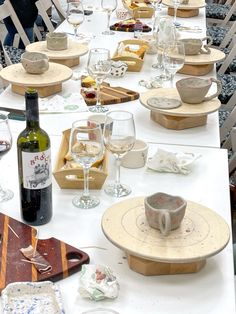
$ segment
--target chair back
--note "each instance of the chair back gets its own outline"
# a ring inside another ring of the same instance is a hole
[[[10,0],[5,0],[5,2],[1,5],[0,6],[0,20],[2,20],[7,17],[10,16],[15,27],[16,27],[17,31],[25,46],[27,46],[30,42],[19,20],[11,4]]]

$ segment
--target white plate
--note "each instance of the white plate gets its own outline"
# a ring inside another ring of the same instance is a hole
[[[3,310],[3,314],[11,314],[15,313],[24,314],[32,313],[37,314],[64,314],[65,312],[63,308],[60,290],[56,285],[49,281],[43,282],[19,282],[8,284],[6,288],[2,292]]]
[[[167,98],[161,97],[151,97],[147,99],[147,104],[151,107],[161,109],[170,109],[177,108],[182,105],[182,102],[180,100],[176,99]]]

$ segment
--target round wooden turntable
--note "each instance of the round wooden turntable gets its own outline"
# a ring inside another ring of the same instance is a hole
[[[174,230],[167,236],[163,236],[160,231],[152,228],[148,224],[145,216],[144,201],[144,197],[136,197],[115,204],[106,210],[102,218],[102,228],[105,235],[113,244],[126,252],[128,257],[128,261],[130,268],[137,272],[147,275],[176,274],[179,273],[191,273],[199,271],[206,264],[206,259],[220,252],[227,245],[230,235],[230,231],[228,225],[223,218],[212,210],[200,204],[191,201],[187,201],[186,213],[181,225],[178,229]]]
[[[225,53],[219,50],[220,49],[210,48],[211,53],[210,54],[206,54],[190,55],[185,56],[185,61],[184,65],[178,72],[178,73],[190,75],[195,76],[201,76],[206,74],[213,70],[214,64],[224,59],[225,57]]]
[[[177,17],[186,18],[196,16],[199,14],[199,9],[206,6],[205,1],[206,0],[189,0],[189,3],[187,4],[180,4],[177,11]],[[162,3],[167,6],[168,6],[168,15],[174,16],[174,10],[172,0],[163,0]]]
[[[12,91],[18,94],[23,95],[25,94],[25,90],[30,87],[36,88],[40,97],[46,97],[59,92],[62,90],[62,82],[66,81],[72,77],[73,71],[69,67],[57,63],[53,63],[49,62],[49,69],[42,74],[30,74],[25,71],[21,63],[11,65],[2,69],[0,72],[0,76],[5,80],[10,83],[11,83]]]
[[[31,52],[38,52],[46,54],[51,62],[55,62],[58,63],[71,67],[78,65],[80,62],[80,57],[84,55],[88,52],[89,49],[87,45],[68,39],[68,48],[64,50],[49,50],[47,47],[47,42],[45,41],[41,41],[29,44],[26,48],[26,51]]]
[[[207,122],[207,116],[208,114],[216,111],[220,108],[221,104],[218,98],[215,98],[209,101],[206,101],[199,104],[189,104],[182,102],[182,105],[179,107],[171,109],[162,109],[153,107],[148,104],[148,99],[152,97],[160,97],[172,99],[176,99],[180,100],[180,97],[176,88],[159,88],[157,89],[153,89],[141,94],[139,99],[142,105],[151,111],[150,115],[151,119],[165,127],[169,129],[173,129],[178,130],[190,128],[205,125]]]

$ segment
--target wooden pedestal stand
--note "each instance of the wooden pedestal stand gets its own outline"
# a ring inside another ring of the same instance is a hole
[[[73,71],[67,66],[56,63],[51,63],[50,61],[48,70],[42,74],[30,74],[25,71],[21,63],[11,65],[2,69],[0,75],[3,79],[12,84],[12,91],[20,95],[24,95],[27,88],[36,88],[40,97],[46,97],[57,93],[62,90],[62,82],[63,82],[71,78]]]
[[[73,67],[79,65],[80,63],[80,58],[78,57],[74,57],[76,58],[68,59],[50,59],[51,62],[58,63],[69,67]]]
[[[37,90],[39,97],[43,98],[58,93],[62,91],[62,83],[50,86],[40,86],[42,87],[36,86],[38,87],[28,85],[26,86],[12,84],[11,88],[14,93],[24,96],[27,89],[28,88],[33,88],[37,89]]]
[[[207,74],[213,70],[214,66],[214,64],[210,64],[196,65],[186,64],[177,72],[179,73],[194,76],[202,76]]]
[[[79,65],[80,63],[80,57],[84,55],[88,52],[88,46],[83,44],[81,44],[72,40],[68,39],[68,48],[64,50],[51,50],[47,49],[47,45],[46,41],[41,41],[33,43],[32,43],[26,47],[26,51],[31,52],[40,52],[46,54],[51,62],[53,62],[61,64],[69,67],[73,67]]]
[[[199,14],[199,9],[188,9],[190,10],[177,9],[177,13],[176,16],[182,18],[188,18],[192,17],[200,15]],[[168,11],[168,15],[173,16],[174,16],[174,8],[170,8],[169,6]]]
[[[220,101],[216,98],[212,99],[213,100],[203,102],[199,104],[190,104],[184,103],[179,107],[171,109],[162,109],[155,107],[150,106],[148,103],[148,99],[154,97],[158,97],[170,99],[175,99],[180,100],[180,97],[176,88],[160,88],[148,91],[140,95],[140,101],[143,105],[145,107],[150,110],[150,116],[152,120],[158,123],[164,127],[170,129],[179,130],[201,126],[205,125],[207,122],[207,118],[208,114],[218,110],[221,105]]]
[[[206,263],[206,259],[200,260],[200,261],[185,263],[167,263],[148,260],[135,256],[127,254],[127,258],[129,267],[134,271],[141,274],[146,275],[144,276],[163,275],[180,274],[195,273],[199,272],[205,265]]]
[[[159,230],[150,227],[145,216],[144,196],[139,197],[131,198],[114,204],[105,211],[102,218],[102,229],[106,237],[115,245],[127,254],[127,258],[130,269],[131,269],[146,276],[195,273],[201,270],[206,263],[206,259],[218,253],[227,245],[230,235],[229,225],[216,213],[203,205],[187,200],[187,206],[184,218],[179,228],[172,230],[170,234],[166,236],[162,235]]]
[[[190,128],[201,126],[206,124],[207,122],[207,115],[195,116],[174,116],[162,114],[158,112],[152,111],[151,110],[150,115],[151,119],[156,122],[168,129],[180,130]]]

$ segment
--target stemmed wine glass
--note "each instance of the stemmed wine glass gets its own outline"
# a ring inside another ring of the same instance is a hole
[[[185,56],[184,44],[180,41],[176,41],[165,46],[165,48],[163,56],[163,62],[164,68],[170,75],[171,88],[173,85],[174,76],[178,70],[179,70],[184,66]]]
[[[70,137],[70,152],[73,159],[77,162],[83,167],[84,179],[84,191],[82,196],[77,196],[71,201],[75,206],[80,208],[85,209],[96,207],[100,202],[98,198],[89,194],[89,170],[93,163],[98,160],[103,156],[103,142],[101,129],[101,125],[92,120],[88,119],[84,119],[73,122]]]
[[[0,160],[4,154],[5,155],[11,148],[12,144],[12,137],[11,132],[9,127],[8,118],[7,114],[0,113]],[[3,189],[0,184],[0,202],[3,202],[11,199],[14,195],[12,191],[7,189],[8,190]]]
[[[135,141],[135,126],[133,116],[133,114],[127,111],[115,111],[109,112],[106,116],[103,135],[104,139],[104,144],[108,151],[114,154],[116,158],[116,179],[114,183],[106,186],[105,191],[108,195],[116,197],[122,197],[127,195],[131,193],[131,188],[125,185],[120,183],[120,169],[121,159],[127,152],[131,150],[134,145]]]
[[[78,33],[77,35],[79,25],[83,23],[84,19],[84,11],[82,3],[82,1],[78,0],[73,2],[68,2],[67,7],[66,17],[69,24],[73,25],[74,29],[74,39],[76,40],[78,36]]]
[[[174,24],[176,24],[176,22],[177,10],[181,2],[181,0],[172,0],[173,5],[174,9]]]
[[[110,19],[112,12],[116,9],[117,5],[117,0],[101,0],[101,5],[103,9],[103,10],[107,12],[108,19],[107,26],[107,30],[103,32],[102,33],[102,34],[107,35],[111,35],[115,34],[114,32],[110,30]]]
[[[102,48],[94,48],[89,51],[89,55],[88,59],[87,68],[89,75],[95,79],[97,88],[97,101],[96,106],[90,108],[89,110],[93,112],[105,112],[109,110],[105,107],[101,105],[101,92],[100,94],[101,85],[103,81],[108,75],[109,74],[111,69],[110,52],[108,49]]]

